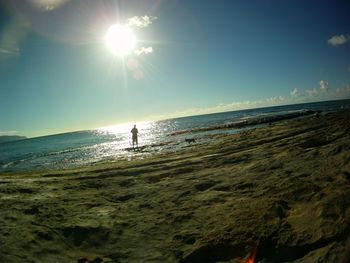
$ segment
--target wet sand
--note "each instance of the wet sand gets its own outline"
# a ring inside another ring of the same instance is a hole
[[[216,135],[216,140],[206,145],[196,143],[174,153],[158,154],[107,164],[103,164],[67,171],[52,171],[16,174],[4,173],[0,174],[0,262],[196,262],[239,262],[257,246],[257,262],[336,262],[345,263],[350,257],[350,110],[341,112],[273,123],[268,126],[233,135]]]

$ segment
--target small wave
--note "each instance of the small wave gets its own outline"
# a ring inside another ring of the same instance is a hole
[[[10,161],[12,162],[5,163],[0,167],[5,170],[11,167],[12,166],[13,166],[17,165],[26,161],[26,159],[19,159],[21,160]]]

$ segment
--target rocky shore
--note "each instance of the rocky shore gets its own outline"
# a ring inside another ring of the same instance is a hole
[[[257,249],[256,262],[296,262],[300,263],[329,262],[347,263],[350,255],[350,110],[323,115],[314,115],[298,119],[275,122],[268,126],[233,135],[218,135],[215,141],[207,145],[198,143],[189,145],[185,149],[165,154],[160,153],[107,164],[102,164],[71,170],[0,174],[0,256],[1,262],[153,262],[239,262],[250,254],[253,249]]]

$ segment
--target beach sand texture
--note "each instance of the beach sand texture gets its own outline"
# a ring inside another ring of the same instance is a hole
[[[16,174],[4,173],[0,174],[0,252],[1,262],[202,262],[239,262],[257,246],[257,262],[341,262],[349,262],[350,252],[350,110],[286,121],[234,135],[217,135],[217,140],[209,144],[192,144],[182,150],[167,154],[159,153],[144,158],[98,165],[67,171]]]

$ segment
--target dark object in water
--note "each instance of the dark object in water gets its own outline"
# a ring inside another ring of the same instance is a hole
[[[195,143],[195,139],[193,138],[186,138],[185,140],[189,145],[191,143]]]

